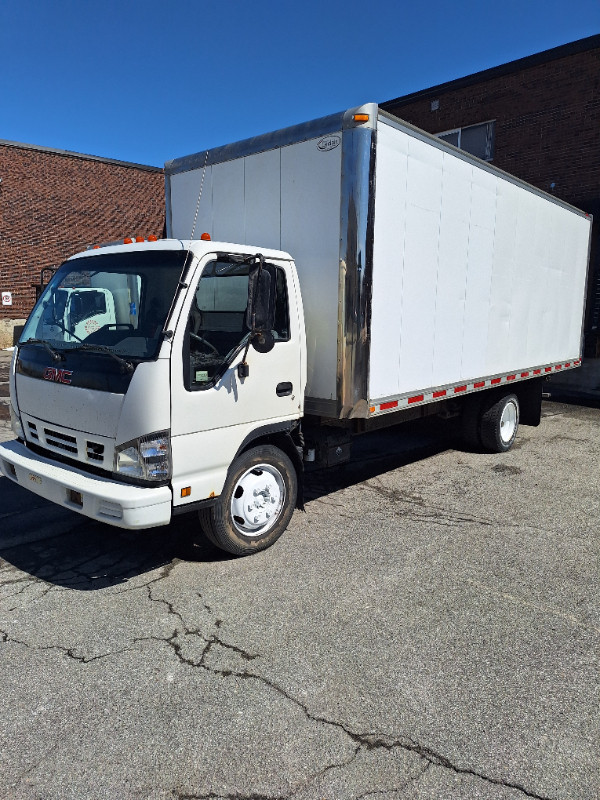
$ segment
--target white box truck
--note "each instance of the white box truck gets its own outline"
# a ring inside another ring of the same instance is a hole
[[[291,128],[169,162],[165,169],[168,237],[97,247],[72,257],[56,271],[31,314],[12,358],[11,411],[16,440],[0,445],[0,467],[7,478],[52,501],[109,524],[133,529],[168,524],[175,513],[198,511],[200,531],[224,550],[242,555],[268,547],[282,534],[302,496],[303,463],[309,461],[330,465],[347,461],[353,435],[428,414],[453,416],[471,442],[496,453],[510,449],[520,424],[539,424],[543,378],[579,365],[591,221],[587,215],[369,104]],[[112,316],[104,324],[72,327],[63,313],[64,293],[101,298]]]

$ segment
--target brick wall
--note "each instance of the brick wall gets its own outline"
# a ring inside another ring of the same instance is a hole
[[[435,133],[496,119],[494,164],[546,191],[552,191],[562,199],[580,206],[597,201],[600,195],[600,48],[589,51],[575,54],[456,89],[451,89],[407,103],[400,101],[383,104],[384,108],[397,116],[430,132]],[[431,111],[432,99],[439,99],[439,110]]]
[[[28,316],[35,300],[34,284],[39,283],[41,268],[58,266],[64,259],[94,243],[116,240],[128,235],[162,235],[164,226],[164,177],[161,169],[146,167],[22,145],[0,142],[0,290],[12,292],[13,306],[0,306],[0,320],[16,319]]]
[[[385,110],[433,134],[495,119],[495,148],[493,164],[595,216],[586,313],[586,356],[600,356],[600,255],[599,238],[600,216],[600,35],[579,42],[401,98],[380,104]],[[439,108],[432,111],[432,101],[439,101]]]

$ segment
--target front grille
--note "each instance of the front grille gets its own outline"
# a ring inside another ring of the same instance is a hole
[[[29,433],[31,438],[37,441],[39,441],[39,435],[37,431],[37,427],[35,423],[29,422],[28,423]]]
[[[44,428],[44,433],[46,444],[51,447],[54,447],[63,451],[77,455],[78,451],[76,438],[72,436],[61,433],[48,428]]]
[[[102,477],[110,477],[111,471],[102,468],[91,463],[85,463],[56,451],[43,447],[32,442],[28,446],[32,451],[44,457],[52,459],[68,466],[81,469],[88,473]]]
[[[104,458],[104,445],[98,443],[87,441],[86,446],[86,453],[88,460],[102,463]]]

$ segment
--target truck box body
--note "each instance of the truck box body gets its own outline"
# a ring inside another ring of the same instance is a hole
[[[214,239],[285,250],[293,255],[298,270],[304,306],[307,340],[307,371],[306,412],[328,418],[367,417],[512,380],[517,381],[579,364],[591,219],[574,208],[371,105],[249,140],[166,163],[167,235],[177,238],[190,238],[197,213],[196,237],[206,230]]]

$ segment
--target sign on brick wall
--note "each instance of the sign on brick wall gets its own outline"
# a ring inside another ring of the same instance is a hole
[[[2,305],[5,306],[12,306],[12,293],[3,291],[2,294]]]

